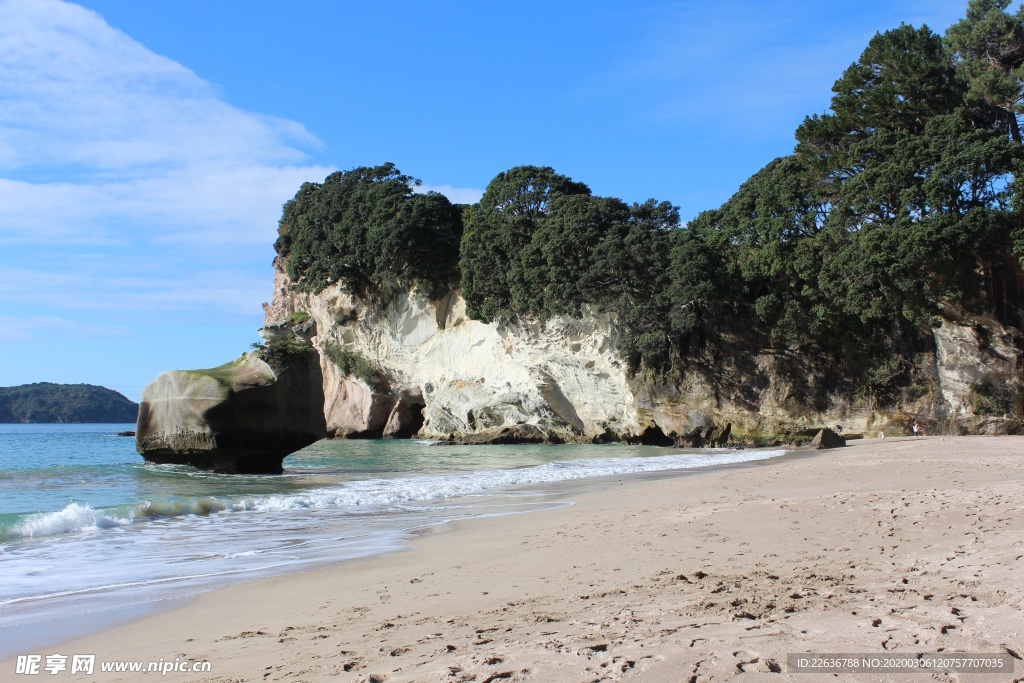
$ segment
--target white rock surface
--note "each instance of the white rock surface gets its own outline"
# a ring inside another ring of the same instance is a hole
[[[946,322],[934,332],[937,351],[922,360],[938,391],[889,412],[879,412],[866,401],[838,395],[824,411],[815,411],[795,399],[801,379],[773,371],[779,359],[773,354],[753,355],[751,360],[768,384],[726,395],[694,375],[685,378],[673,390],[630,378],[617,352],[620,332],[611,314],[592,314],[580,319],[560,317],[541,323],[487,324],[467,318],[463,298],[456,292],[436,301],[424,301],[415,293],[405,294],[383,310],[354,299],[335,284],[316,294],[291,291],[287,276],[277,268],[273,303],[264,305],[268,326],[299,310],[312,314],[320,334],[312,342],[321,352],[328,430],[336,435],[382,431],[396,403],[411,396],[424,405],[421,437],[442,437],[477,433],[526,423],[564,439],[590,439],[610,432],[620,438],[635,437],[652,425],[669,435],[680,436],[713,428],[716,434],[729,422],[735,434],[767,434],[843,424],[847,431],[877,432],[879,428],[905,429],[915,418],[928,419],[947,430],[998,431],[1002,426],[971,415],[969,387],[987,377],[1020,388],[1022,363],[1019,334],[992,321]],[[364,356],[389,376],[393,394],[383,397],[353,378],[342,378],[322,350],[330,340]]]
[[[267,324],[273,324],[296,310],[307,310],[316,320],[320,335],[313,342],[322,351],[329,340],[359,353],[380,367],[402,393],[422,395],[425,421],[420,435],[432,437],[471,433],[523,423],[532,424],[567,438],[599,435],[610,429],[617,433],[637,433],[636,405],[622,364],[615,354],[617,331],[609,315],[595,315],[583,320],[556,318],[546,322],[508,327],[495,323],[486,324],[466,317],[464,300],[455,293],[433,302],[423,301],[415,292],[403,295],[385,309],[369,311],[334,285],[315,295],[289,292],[286,278],[278,272],[274,303],[266,307]],[[331,361],[322,353],[328,429],[342,434],[381,428],[370,416],[377,415],[369,388],[352,378],[340,378]],[[335,314],[354,308],[362,313],[355,323],[338,325]]]
[[[932,331],[936,346],[936,363],[942,396],[952,416],[962,417],[971,415],[970,394],[972,386],[988,382],[999,388],[1005,388],[1010,384],[1010,394],[1017,392],[1021,385],[1021,343],[1020,334],[1002,327],[990,320],[963,321],[967,324],[956,324],[944,319],[941,326]]]

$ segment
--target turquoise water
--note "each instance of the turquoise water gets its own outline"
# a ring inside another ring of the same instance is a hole
[[[570,503],[558,495],[601,477],[704,468],[773,457],[782,451],[698,451],[609,445],[523,446],[446,446],[423,441],[323,441],[286,458],[284,475],[217,475],[182,466],[146,465],[135,451],[133,438],[115,436],[133,425],[0,425],[0,632],[23,625],[180,597],[228,583],[399,549],[419,529],[462,518],[545,509]]]

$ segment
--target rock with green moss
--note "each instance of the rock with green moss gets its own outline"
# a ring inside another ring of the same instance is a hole
[[[286,354],[273,366],[255,353],[247,354],[234,361],[212,369],[163,372],[143,390],[136,431],[136,448],[148,462],[192,465],[202,469],[225,473],[281,473],[284,457],[326,436],[323,406],[322,378],[318,356],[310,347],[303,352]]]

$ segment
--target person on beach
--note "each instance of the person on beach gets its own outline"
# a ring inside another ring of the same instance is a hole
[[[841,425],[840,424],[836,424],[835,428],[835,432],[840,435],[842,434],[843,429]]]
[[[915,421],[912,428],[916,440],[917,439],[919,438],[919,433],[920,429],[919,422]]]

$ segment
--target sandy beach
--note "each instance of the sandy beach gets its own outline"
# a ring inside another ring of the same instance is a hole
[[[934,437],[855,441],[840,450],[790,456],[760,465],[666,478],[610,482],[601,490],[572,497],[576,505],[560,509],[444,525],[415,539],[410,550],[393,555],[239,585],[205,594],[183,607],[48,649],[46,653],[94,653],[98,663],[93,676],[40,674],[48,680],[141,681],[139,674],[100,673],[99,661],[209,661],[210,673],[148,674],[165,680],[254,681],[588,681],[857,680],[1024,681],[1024,437]],[[1010,653],[1017,673],[981,674],[932,673],[797,675],[787,669],[787,653],[898,653],[903,652]],[[10,660],[0,663],[0,680],[27,680]]]

